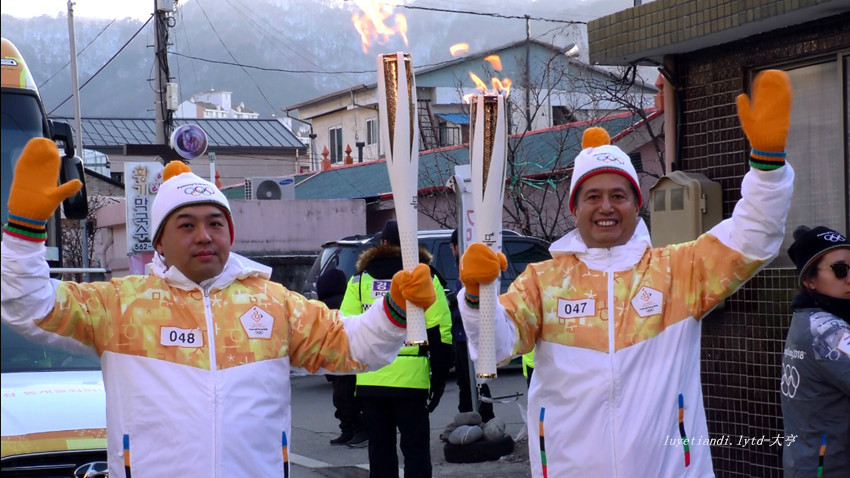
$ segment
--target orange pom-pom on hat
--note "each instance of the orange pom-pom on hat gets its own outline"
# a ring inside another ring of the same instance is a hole
[[[167,163],[163,171],[163,182],[160,186],[152,205],[151,212],[151,227],[154,232],[151,244],[156,245],[159,241],[164,224],[172,213],[186,206],[207,204],[219,207],[225,214],[231,234],[231,245],[234,240],[234,229],[229,202],[222,192],[212,183],[192,173],[188,165],[178,160]]]
[[[177,160],[171,161],[167,164],[162,173],[163,181],[166,181],[177,175],[191,171],[190,167],[182,161]]]
[[[590,127],[584,131],[582,138],[582,149],[597,147],[610,144],[610,137],[605,129],[598,127]]]
[[[575,215],[575,197],[582,182],[595,175],[605,173],[613,173],[621,175],[629,180],[636,194],[637,206],[641,206],[643,201],[638,177],[630,158],[618,147],[610,144],[610,137],[606,130],[600,127],[591,127],[584,131],[582,139],[582,150],[575,159],[570,189],[569,203],[570,211]]]

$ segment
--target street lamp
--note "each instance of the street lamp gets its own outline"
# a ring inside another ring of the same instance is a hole
[[[574,58],[578,57],[580,52],[579,48],[577,44],[573,43],[572,45],[567,48],[564,52],[564,55],[568,57],[569,58]]]

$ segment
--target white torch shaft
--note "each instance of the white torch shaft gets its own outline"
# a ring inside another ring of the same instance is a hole
[[[403,52],[390,55],[378,55],[378,92],[381,139],[386,148],[386,160],[395,206],[404,269],[410,271],[419,263],[418,226],[418,163],[419,131],[414,122],[417,102],[415,82],[412,70],[412,61]],[[407,319],[407,345],[420,345],[427,344],[427,333],[423,309],[408,303],[406,307]]]
[[[502,95],[480,95],[473,98],[472,135],[470,142],[471,183],[475,213],[476,240],[483,243],[498,253],[502,248],[502,214],[507,146],[505,99]],[[494,319],[500,286],[500,280],[498,276],[492,283],[480,285],[479,300],[480,319],[479,324],[478,360],[476,366],[476,374],[480,382],[497,377],[495,351],[495,328]]]

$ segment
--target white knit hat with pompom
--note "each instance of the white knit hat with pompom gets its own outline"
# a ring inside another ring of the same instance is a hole
[[[618,147],[610,144],[610,138],[607,132],[601,127],[592,127],[585,130],[582,139],[582,150],[574,161],[574,167],[571,182],[569,201],[570,211],[575,215],[575,196],[581,183],[592,176],[603,173],[615,173],[623,176],[630,181],[636,193],[638,208],[642,205],[643,200],[638,176],[629,156]]]
[[[163,182],[159,188],[153,202],[151,211],[152,221],[151,227],[154,232],[151,244],[156,245],[160,238],[164,224],[172,213],[186,206],[207,204],[219,207],[225,214],[230,230],[232,245],[234,238],[234,229],[229,202],[222,192],[212,183],[192,173],[188,165],[180,161],[170,161],[163,171]]]

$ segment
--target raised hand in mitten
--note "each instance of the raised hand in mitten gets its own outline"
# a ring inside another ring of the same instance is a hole
[[[76,179],[57,186],[61,161],[57,147],[53,141],[43,138],[34,138],[27,143],[16,165],[8,200],[9,219],[4,228],[6,234],[33,242],[44,242],[47,236],[46,231],[47,220],[51,217],[61,202],[81,189],[82,183]]]
[[[436,300],[436,296],[429,267],[424,264],[419,264],[411,271],[399,271],[393,277],[389,295],[385,296],[385,306],[392,319],[402,326],[406,326],[406,306],[408,302],[425,310],[429,308]]]
[[[743,93],[736,98],[738,114],[743,129],[752,147],[750,158],[751,166],[759,169],[768,170],[776,169],[784,165],[786,139],[789,131],[792,100],[792,90],[788,74],[779,70],[767,70],[758,74],[753,83],[752,98]]]
[[[503,253],[496,253],[482,243],[473,243],[467,249],[461,259],[460,278],[465,287],[467,304],[474,307],[477,306],[479,293],[480,289],[479,285],[493,282],[507,266],[507,260]]]

